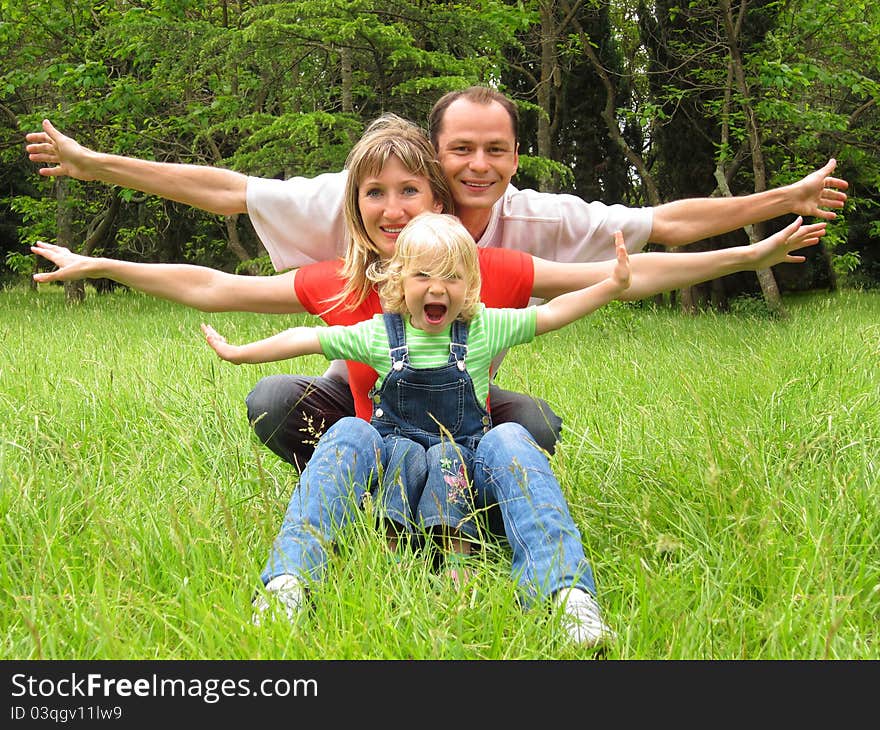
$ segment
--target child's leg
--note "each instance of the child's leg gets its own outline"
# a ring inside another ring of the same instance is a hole
[[[321,579],[327,560],[327,548],[342,527],[353,519],[360,507],[364,493],[370,490],[377,480],[383,442],[378,432],[363,419],[347,417],[334,424],[320,440],[290,500],[281,529],[275,541],[261,577],[265,585],[279,575],[292,575],[303,581]]]
[[[526,603],[551,597],[562,610],[570,639],[584,646],[597,647],[613,639],[614,633],[604,622],[596,600],[593,575],[584,553],[580,533],[571,517],[563,494],[544,453],[536,447],[530,436],[520,424],[507,423],[494,428],[485,435],[478,446],[474,466],[474,490],[478,507],[497,504],[502,515],[505,533],[513,552],[513,574],[522,589],[522,597]]]
[[[427,477],[417,513],[417,518],[425,529],[429,531],[444,554],[454,581],[460,585],[468,576],[464,563],[478,537],[475,521],[470,476],[474,455],[472,451],[452,442],[445,441],[427,450]]]
[[[476,505],[478,509],[497,503],[503,519],[504,531],[513,553],[513,575],[523,589],[523,597],[527,603],[537,598],[546,598],[563,589],[577,587],[595,596],[595,586],[592,571],[585,556],[580,533],[569,512],[564,495],[545,455],[535,444],[528,432],[520,424],[506,423],[492,428],[481,440],[475,456],[473,477]]]
[[[425,485],[427,470],[425,447],[402,436],[391,435],[384,438],[384,447],[382,453],[382,472],[377,497],[385,524],[390,549],[395,550],[400,536],[413,533],[416,525],[415,513]]]

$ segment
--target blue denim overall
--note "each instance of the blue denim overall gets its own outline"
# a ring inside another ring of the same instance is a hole
[[[544,454],[521,424],[509,423],[493,428],[488,411],[479,403],[466,365],[468,325],[458,321],[453,322],[448,363],[438,368],[414,369],[409,363],[403,320],[399,315],[384,314],[390,349],[391,371],[373,393],[373,426],[388,439],[397,438],[413,439],[427,448],[427,477],[414,519],[422,528],[450,527],[473,539],[479,539],[481,530],[506,537],[513,551],[513,573],[520,585],[522,598],[527,602],[575,585],[595,595],[593,574],[584,554],[580,534],[568,510],[565,498]],[[481,522],[476,515],[486,515]]]
[[[480,439],[491,427],[490,413],[477,401],[472,380],[466,368],[468,325],[458,320],[452,323],[448,362],[444,366],[420,369],[413,368],[410,364],[403,319],[400,315],[385,313],[384,320],[389,341],[391,368],[379,387],[373,389],[370,394],[373,402],[372,425],[385,437],[404,437],[419,443],[426,449],[445,441],[452,440],[471,451],[475,450]]]

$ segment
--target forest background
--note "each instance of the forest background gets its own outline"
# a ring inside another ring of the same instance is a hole
[[[25,281],[37,264],[26,247],[41,238],[84,252],[151,261],[189,261],[239,271],[270,272],[268,259],[246,216],[222,217],[101,183],[40,178],[24,151],[24,136],[48,116],[58,128],[94,149],[150,159],[222,166],[258,176],[283,178],[337,170],[367,122],[390,110],[424,125],[430,105],[445,91],[472,83],[493,83],[516,99],[522,110],[521,168],[514,184],[638,207],[690,196],[743,194],[795,180],[835,156],[839,175],[850,181],[850,203],[806,265],[738,276],[679,293],[682,306],[725,305],[732,295],[759,293],[778,307],[780,291],[854,286],[875,288],[880,280],[880,222],[875,215],[880,198],[880,6],[867,0],[711,0],[639,2],[559,0],[448,2],[421,0],[270,2],[220,0],[0,1],[0,282]],[[766,235],[759,227],[693,246],[727,246]],[[68,297],[84,297],[82,283],[68,284]]]

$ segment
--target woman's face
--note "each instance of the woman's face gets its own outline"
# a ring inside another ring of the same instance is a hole
[[[399,233],[409,220],[426,211],[441,212],[443,206],[436,201],[427,177],[411,173],[397,157],[391,155],[378,175],[368,176],[361,181],[358,190],[358,207],[365,229],[381,258],[387,259],[393,254]]]

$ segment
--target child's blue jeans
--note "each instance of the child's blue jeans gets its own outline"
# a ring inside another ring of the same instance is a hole
[[[512,573],[521,590],[521,597],[527,605],[541,598],[549,597],[561,589],[576,586],[594,595],[596,591],[593,574],[584,552],[580,533],[569,512],[565,498],[547,458],[524,428],[518,423],[505,423],[494,427],[483,436],[475,452],[448,441],[432,446],[427,453],[427,481],[418,505],[416,520],[425,527],[448,526],[474,539],[485,538],[480,533],[480,527],[505,536],[512,550]],[[465,474],[472,489],[461,483]]]
[[[321,438],[290,499],[281,529],[275,540],[261,577],[264,584],[280,574],[292,574],[304,580],[321,580],[327,561],[327,552],[340,530],[359,515],[365,493],[371,493],[376,501],[378,514],[392,521],[405,531],[412,531],[414,512],[424,486],[426,475],[425,449],[413,441],[395,436],[382,437],[374,427],[361,418],[346,417],[334,424]]]

